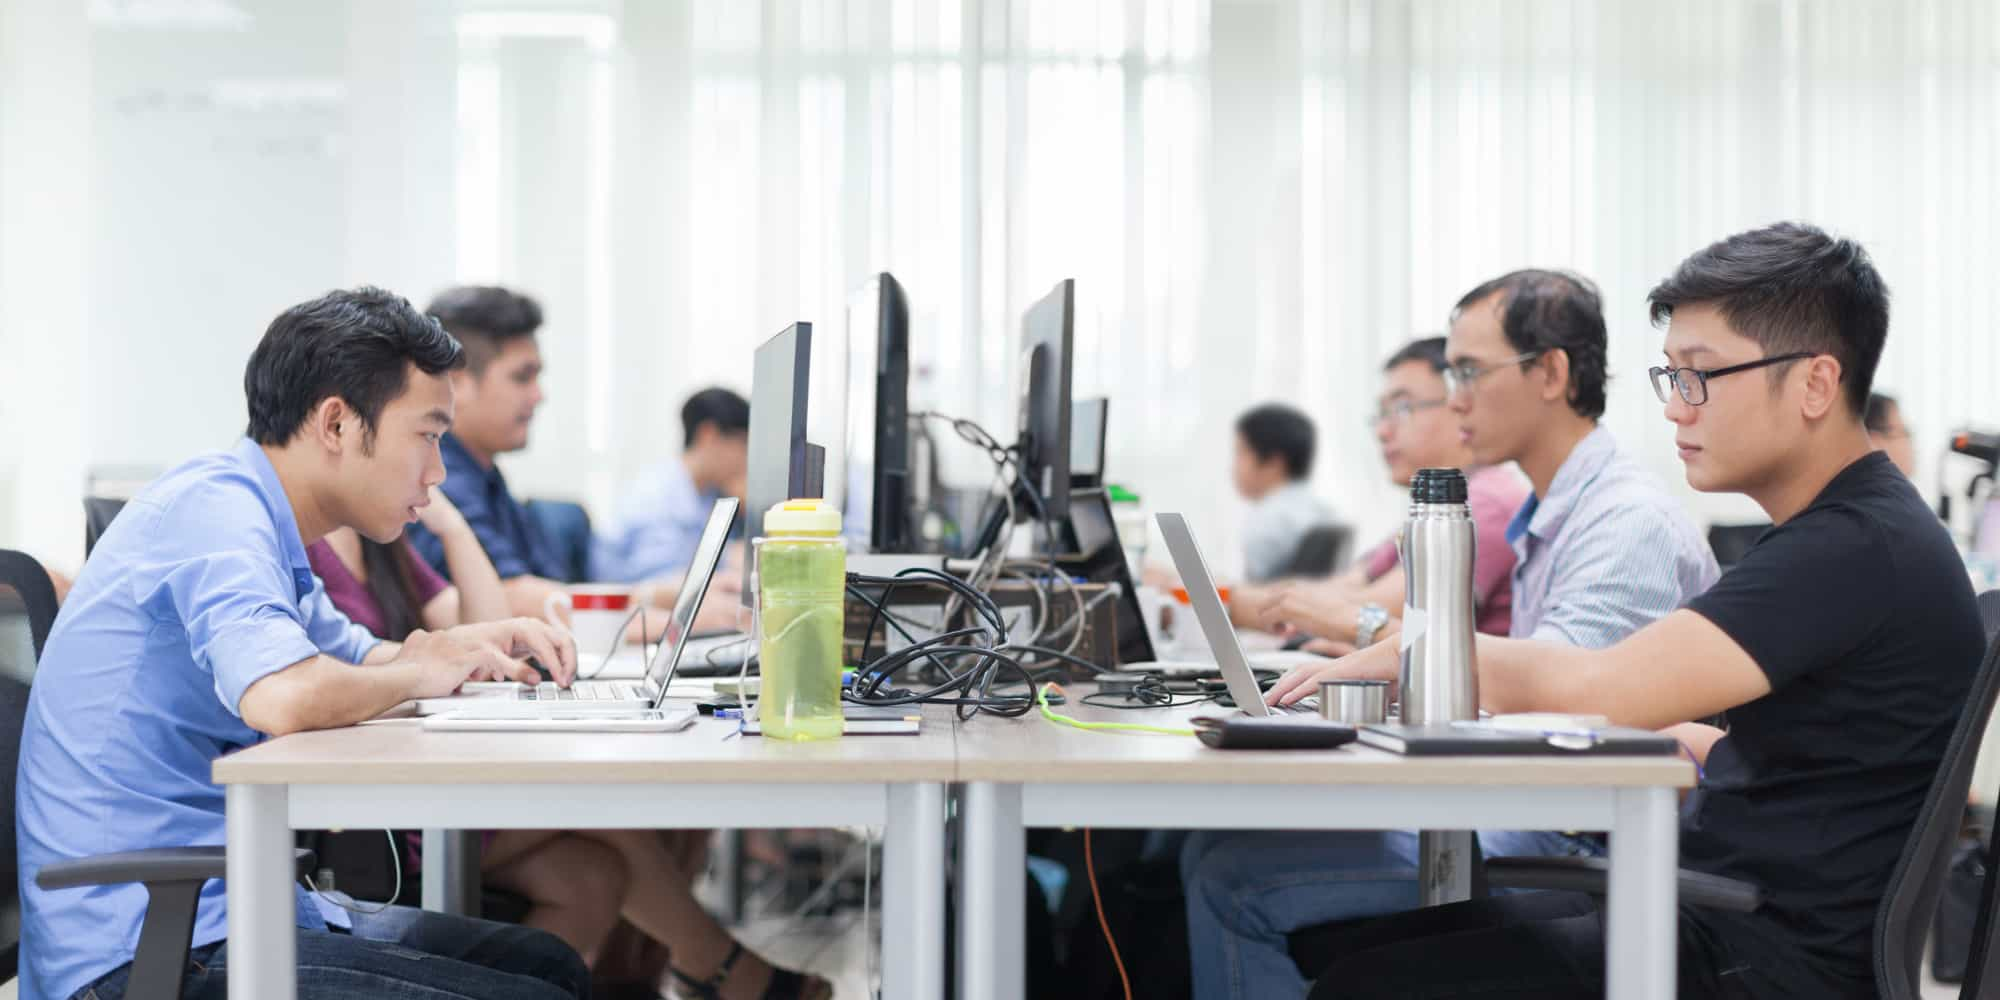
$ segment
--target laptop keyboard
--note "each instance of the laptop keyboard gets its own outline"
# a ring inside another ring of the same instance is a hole
[[[552,682],[544,682],[536,686],[522,689],[521,700],[567,702],[613,701],[642,701],[646,699],[636,684],[583,682],[575,684],[568,689],[561,688]]]

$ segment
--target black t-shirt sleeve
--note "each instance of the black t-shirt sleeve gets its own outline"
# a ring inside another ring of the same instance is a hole
[[[1775,690],[1810,673],[1815,667],[1836,662],[1880,625],[1888,613],[1879,582],[1894,579],[1891,553],[1879,526],[1862,512],[1848,506],[1814,508],[1769,532],[1712,587],[1689,603],[1688,608],[1710,620],[1741,647],[1761,668]]]

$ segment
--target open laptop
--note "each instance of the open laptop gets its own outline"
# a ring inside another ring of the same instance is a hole
[[[557,714],[646,712],[659,707],[688,644],[689,628],[699,610],[718,563],[740,501],[728,496],[715,502],[667,623],[667,632],[655,652],[643,680],[578,680],[567,690],[547,681],[539,685],[505,684],[480,685],[478,691],[417,701],[417,711],[420,716],[450,712],[459,718],[530,718]]]
[[[1183,515],[1176,513],[1159,513],[1157,519],[1173,562],[1180,576],[1198,623],[1213,654],[1231,698],[1243,712],[1253,716],[1317,711],[1316,697],[1305,699],[1287,708],[1272,709],[1266,705],[1251,666],[1208,569]]]

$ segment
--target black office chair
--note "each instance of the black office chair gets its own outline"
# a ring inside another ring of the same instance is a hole
[[[37,883],[44,891],[131,882],[143,883],[150,892],[127,994],[128,1000],[176,1000],[182,989],[200,889],[206,881],[224,877],[224,847],[163,848],[104,855],[49,864],[37,872]],[[26,610],[32,642],[24,649],[14,642],[0,645],[0,649],[0,706],[0,829],[14,830],[16,781],[22,732],[29,703],[30,683],[56,613],[53,585],[38,562],[20,553],[0,549],[0,596],[14,595]],[[0,907],[16,917],[5,925],[18,928],[18,856],[15,838],[1,836]],[[12,978],[19,968],[19,943],[17,931],[0,952],[0,974]],[[298,851],[299,870],[308,870],[314,860],[310,851]]]
[[[1325,577],[1344,567],[1348,560],[1355,532],[1351,526],[1343,524],[1327,524],[1314,527],[1303,536],[1290,562],[1280,576],[1311,578]]]
[[[563,561],[565,575],[562,582],[573,583],[589,580],[589,564],[592,530],[588,513],[581,504],[561,500],[529,499],[524,505],[528,514],[536,523],[539,529],[556,547]]]
[[[1876,916],[1874,958],[1878,995],[1884,1000],[1919,1000],[1922,988],[1921,959],[1966,806],[1973,766],[2000,688],[2000,643],[1991,643],[1969,689],[1967,701],[1901,857],[1891,876]],[[1495,858],[1485,864],[1489,884],[1495,887],[1567,890],[1603,895],[1609,865],[1602,859],[1554,858]],[[1680,901],[1685,904],[1745,912],[1759,908],[1763,897],[1758,887],[1740,881],[1682,870],[1679,880]],[[1993,885],[1989,874],[1984,908],[1974,938],[1973,962],[1963,997],[1986,997],[1980,982],[1991,941]],[[2000,594],[1990,593],[1980,596],[1981,616],[1989,622]]]
[[[125,498],[98,496],[84,496],[83,503],[85,518],[85,553],[87,559],[98,540],[109,527],[127,502]]]
[[[1768,523],[1735,525],[1713,525],[1708,532],[1708,541],[1719,566],[1725,570],[1739,561],[1742,557],[1772,525]]]

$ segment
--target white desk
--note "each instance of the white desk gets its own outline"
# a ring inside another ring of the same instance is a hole
[[[901,1000],[932,1000],[944,994],[945,787],[954,775],[954,733],[949,709],[928,709],[923,734],[796,744],[730,735],[735,724],[704,721],[676,734],[496,733],[428,733],[413,725],[379,725],[293,735],[241,751],[216,761],[212,778],[226,787],[228,934],[232,942],[229,995],[234,1000],[294,1000],[296,994],[292,838],[293,829],[422,827],[427,829],[800,827],[875,826],[884,827],[883,936],[899,945],[884,952],[883,995]]]
[[[1023,996],[1024,831],[1030,827],[1352,830],[1481,828],[1602,830],[1613,833],[1608,908],[1608,994],[1615,1000],[1670,1000],[1675,996],[1677,823],[1677,790],[1694,784],[1693,766],[1675,757],[1409,758],[1355,746],[1332,751],[1222,751],[1206,748],[1190,737],[1088,732],[1045,722],[1038,714],[1016,720],[985,718],[959,728],[958,745],[962,838],[958,976],[960,1000],[1017,1000]],[[1219,708],[1141,712],[1092,709],[1075,703],[1062,710],[1081,719],[1168,724],[1192,714],[1220,714]]]

